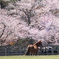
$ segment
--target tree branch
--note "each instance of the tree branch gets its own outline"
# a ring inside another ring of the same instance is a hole
[[[4,25],[3,31],[2,29],[2,34],[0,35],[0,39],[4,33],[6,26],[3,22],[2,24]]]

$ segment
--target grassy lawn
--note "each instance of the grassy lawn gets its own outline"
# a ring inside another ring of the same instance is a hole
[[[42,55],[40,56],[0,56],[0,59],[59,59],[59,55]]]

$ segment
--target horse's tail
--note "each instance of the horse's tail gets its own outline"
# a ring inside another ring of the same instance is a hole
[[[29,55],[30,53],[30,47],[27,47],[27,51],[26,51],[25,55]]]

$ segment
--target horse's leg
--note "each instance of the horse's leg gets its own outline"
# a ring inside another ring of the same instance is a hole
[[[37,55],[37,51],[36,54],[34,55]]]
[[[30,55],[33,55],[32,51],[31,53],[30,51]]]
[[[32,51],[30,54],[31,55],[33,55]]]
[[[30,55],[30,49],[28,48],[25,54],[26,55]]]
[[[25,55],[29,55],[29,51],[26,51]]]
[[[33,52],[32,55],[34,55]]]

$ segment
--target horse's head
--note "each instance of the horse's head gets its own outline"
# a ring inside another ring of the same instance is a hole
[[[40,41],[39,41],[35,44],[38,46],[42,46],[42,42]]]

